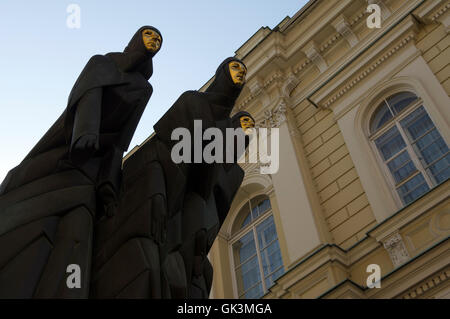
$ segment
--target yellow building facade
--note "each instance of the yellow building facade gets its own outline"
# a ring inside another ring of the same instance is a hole
[[[280,128],[280,165],[277,174],[262,175],[257,164],[242,164],[246,176],[209,255],[215,271],[211,298],[450,298],[450,200],[449,162],[450,128],[450,0],[311,0],[292,17],[285,19],[273,29],[263,27],[237,50],[236,56],[244,61],[248,68],[247,84],[237,102],[235,112],[243,110],[252,113],[260,127]],[[380,9],[381,27],[370,28],[367,21],[372,14],[366,10],[374,3]]]

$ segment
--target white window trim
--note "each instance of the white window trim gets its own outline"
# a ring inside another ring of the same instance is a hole
[[[267,219],[273,216],[273,212],[272,203],[271,204],[270,208],[265,212],[243,228],[232,234],[231,238],[228,242],[231,267],[231,272],[233,284],[233,291],[234,297],[238,299],[240,298],[239,291],[237,285],[236,268],[240,266],[236,264],[234,258],[233,249],[233,245],[246,234],[252,230],[254,238],[255,241],[256,253],[258,260],[258,264],[260,272],[262,287],[266,294],[268,290],[267,286],[266,288],[264,273],[262,266],[261,254],[260,254],[258,238],[255,239],[256,230],[257,226],[264,222]],[[270,201],[270,197],[264,193],[259,193],[261,194],[253,195],[251,198],[244,201],[240,205],[234,220],[235,221],[244,205],[249,204],[252,199],[261,195],[265,195]],[[282,262],[282,267],[285,267],[283,260]],[[277,239],[279,242],[278,233],[277,233]],[[249,212],[251,215],[251,207]],[[277,269],[275,272],[279,270]],[[275,225],[275,219],[274,222]]]
[[[361,92],[362,96],[357,105],[344,115],[337,119],[356,169],[365,190],[377,222],[381,222],[405,206],[392,190],[385,176],[384,167],[377,158],[378,150],[375,151],[370,140],[370,117],[379,105],[378,101],[390,94],[400,91],[411,91],[421,99],[428,114],[446,143],[450,146],[450,129],[446,122],[450,118],[449,97],[440,85],[435,85],[437,80],[421,56],[406,69],[402,71],[403,74],[411,74],[411,76],[399,76],[379,84],[367,93]],[[421,75],[421,81],[414,77]]]
[[[417,154],[413,148],[409,139],[401,126],[400,121],[405,118],[420,107],[423,107],[428,116],[430,116],[427,107],[421,97],[417,96],[419,100],[410,105],[398,115],[393,118],[381,128],[373,134],[368,130],[367,134],[374,154],[382,170],[386,180],[393,192],[394,197],[397,203],[400,207],[405,206],[398,192],[398,188],[416,176],[421,173],[431,191],[436,186],[436,182],[430,177],[425,168],[419,159]],[[397,185],[393,176],[388,167],[386,161],[382,157],[374,141],[393,127],[396,126],[406,145],[399,153],[392,156],[390,160],[406,150],[415,166],[418,172],[413,174]],[[377,109],[385,99],[394,94],[407,91],[417,95],[417,93],[410,90],[402,90],[400,87],[391,91],[386,95],[379,99],[374,101],[373,105],[377,105],[370,115],[368,122],[370,128],[370,120]],[[440,133],[438,128],[432,119],[431,119],[436,130]]]

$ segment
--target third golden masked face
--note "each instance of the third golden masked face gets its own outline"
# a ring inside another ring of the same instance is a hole
[[[241,117],[240,118],[240,124],[242,128],[246,134],[248,134],[252,131],[250,129],[255,127],[255,123],[253,119],[251,117],[247,116],[243,116]]]
[[[142,37],[144,45],[148,51],[154,52],[158,51],[161,45],[162,40],[160,35],[155,31],[150,29],[146,29],[142,31]]]
[[[244,65],[243,64],[236,61],[233,61],[229,63],[229,69],[231,77],[234,83],[239,85],[243,85],[245,82],[245,78],[247,71]]]

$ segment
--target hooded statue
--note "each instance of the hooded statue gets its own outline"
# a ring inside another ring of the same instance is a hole
[[[91,297],[99,298],[208,298],[211,287],[213,270],[206,257],[228,212],[234,197],[244,177],[244,172],[236,162],[243,150],[239,151],[232,163],[212,163],[188,161],[176,164],[171,157],[172,148],[179,141],[173,141],[171,137],[174,128],[186,128],[194,137],[194,120],[201,121],[203,132],[209,128],[219,128],[225,137],[226,128],[239,128],[238,133],[242,134],[240,118],[244,117],[252,119],[249,113],[241,112],[229,117],[244,84],[234,84],[230,71],[230,63],[237,62],[245,67],[237,58],[227,58],[217,69],[214,80],[205,92],[191,91],[184,92],[154,127],[156,133],[124,162],[123,179],[117,212],[113,217],[104,216],[96,226],[91,287]],[[190,148],[194,150],[193,141]]]
[[[123,152],[127,150],[133,135],[152,92],[152,88],[148,81],[153,71],[152,57],[158,52],[162,42],[161,33],[153,27],[145,26],[137,31],[123,52],[96,55],[91,58],[79,76],[69,96],[67,107],[64,112],[19,165],[10,171],[0,187],[0,298],[60,297],[75,298],[87,297],[89,292],[90,271],[94,223],[103,214],[113,214],[121,182],[121,169]],[[81,289],[70,289],[66,284],[66,267],[71,264],[78,265],[81,273]]]

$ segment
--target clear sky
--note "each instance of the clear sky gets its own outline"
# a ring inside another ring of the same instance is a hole
[[[228,56],[233,56],[235,51],[262,26],[274,27],[287,16],[292,16],[308,1],[302,0],[131,0],[124,1],[102,0],[43,0],[39,1],[11,0],[1,0],[0,8],[0,183],[8,172],[21,161],[64,110],[71,88],[86,63],[92,55],[122,51],[138,28],[144,25],[152,25],[158,28],[163,36],[163,46],[154,59],[154,73],[150,81],[154,90],[129,149],[145,140],[153,131],[154,124],[184,91],[199,88],[211,78],[220,62]],[[65,23],[69,14],[65,10],[72,2],[81,8],[81,29],[69,29]]]

